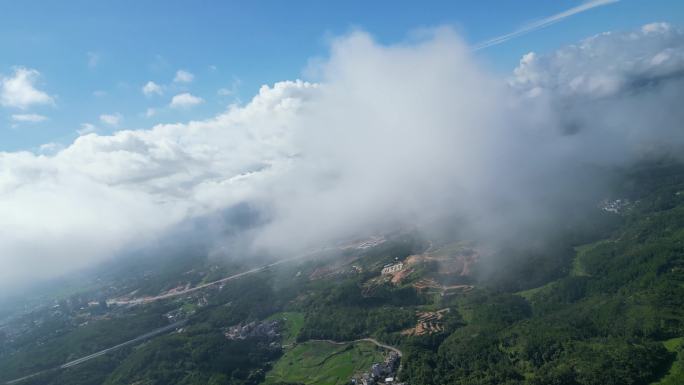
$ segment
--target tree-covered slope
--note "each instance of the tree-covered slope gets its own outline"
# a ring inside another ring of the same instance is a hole
[[[631,195],[632,203],[621,212],[622,224],[607,238],[579,248],[568,275],[536,289],[520,293],[511,293],[494,284],[480,294],[461,299],[461,307],[471,312],[467,325],[454,331],[440,343],[414,341],[410,346],[405,374],[410,383],[445,384],[580,384],[592,385],[647,384],[663,379],[662,383],[678,383],[682,378],[681,338],[684,334],[684,172],[679,165],[652,165],[632,173],[626,180],[622,192]]]

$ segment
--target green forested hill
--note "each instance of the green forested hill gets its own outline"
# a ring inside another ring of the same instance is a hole
[[[409,384],[478,385],[613,385],[684,384],[684,167],[676,163],[654,163],[625,172],[616,182],[614,196],[628,202],[616,213],[608,213],[596,207],[578,207],[566,220],[529,245],[499,246],[484,269],[475,269],[471,277],[442,277],[452,284],[465,284],[471,289],[450,293],[416,289],[416,281],[439,278],[434,263],[415,266],[404,282],[394,283],[382,279],[379,270],[385,265],[434,247],[417,233],[395,235],[386,242],[358,252],[345,249],[327,257],[285,264],[228,282],[221,287],[147,305],[118,309],[102,319],[56,333],[43,324],[26,335],[41,343],[22,343],[19,339],[0,348],[0,380],[16,378],[123,341],[166,322],[164,314],[182,309],[188,322],[182,330],[116,351],[67,370],[56,370],[28,379],[22,384],[81,385],[109,384],[182,385],[262,384],[271,369],[281,374],[268,381],[296,378],[285,375],[301,361],[292,357],[312,355],[306,342],[313,339],[347,341],[370,337],[403,350],[400,380]],[[227,340],[223,333],[232,325],[285,317],[281,338]],[[440,311],[440,327],[423,336],[405,333],[415,326],[421,314]],[[360,368],[367,364],[362,356],[352,357]]]
[[[684,333],[684,175],[679,167],[661,166],[643,170],[642,174],[633,175],[631,191],[637,195],[635,203],[624,211],[622,224],[608,238],[578,248],[569,274],[539,288],[520,293],[494,292],[461,300],[473,314],[467,325],[455,331],[439,343],[412,342],[405,373],[412,383],[475,384],[649,384],[659,380],[668,384],[684,383],[684,357],[681,337]]]

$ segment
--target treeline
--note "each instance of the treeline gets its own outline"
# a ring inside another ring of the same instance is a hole
[[[311,339],[326,339],[345,341],[373,336],[389,342],[390,335],[415,325],[415,307],[425,303],[428,299],[422,296],[412,287],[397,287],[389,283],[379,284],[371,287],[363,286],[371,275],[341,279],[336,281],[312,282],[305,298],[297,304],[296,309],[306,315],[304,325],[298,337],[299,342]]]
[[[136,350],[124,360],[108,378],[104,385],[113,385],[139,383],[149,384],[210,385],[234,384],[239,385],[256,385],[262,382],[269,363],[281,355],[280,346],[271,346],[269,341],[263,338],[251,338],[247,340],[227,340],[219,330],[199,325],[184,332],[158,338]]]

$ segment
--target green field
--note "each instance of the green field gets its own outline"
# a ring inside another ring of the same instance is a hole
[[[570,274],[572,276],[589,276],[582,262],[584,255],[590,252],[599,246],[606,244],[609,241],[605,240],[595,242],[575,247],[576,254],[573,260],[572,267]]]
[[[271,384],[281,382],[285,382],[324,385],[336,385],[347,384],[352,376],[356,373],[369,370],[371,363],[383,361],[383,350],[368,342],[361,342],[350,344],[333,344],[326,342],[310,341],[298,345],[285,353],[275,364],[271,371],[266,374],[265,384]]]
[[[677,352],[677,356],[667,373],[660,381],[653,383],[653,385],[676,385],[684,383],[684,352],[679,351],[684,343],[684,337],[678,337],[663,342],[666,349],[671,352]]]
[[[575,247],[575,255],[572,261],[571,269],[569,273],[570,276],[579,277],[583,277],[588,276],[582,263],[582,256],[601,244],[607,243],[605,240],[595,242]],[[531,300],[536,294],[551,290],[558,280],[555,280],[541,286],[530,289],[517,292],[515,294],[519,295],[528,300]]]
[[[529,301],[537,294],[552,289],[553,287],[557,282],[558,281],[553,281],[544,285],[534,288],[517,292],[514,294],[516,294],[524,298]]]
[[[284,320],[284,328],[282,344],[285,345],[289,345],[295,342],[297,336],[302,328],[304,324],[304,314],[296,312],[282,312],[271,315],[268,319],[271,320]]]

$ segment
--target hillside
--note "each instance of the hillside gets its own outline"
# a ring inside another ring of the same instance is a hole
[[[616,384],[680,384],[684,379],[684,167],[676,163],[656,162],[621,173],[614,187],[614,197],[589,207],[574,207],[578,215],[544,233],[544,238],[527,246],[508,241],[488,244],[480,239],[432,239],[414,230],[349,242],[308,257],[259,268],[243,264],[219,264],[208,259],[179,260],[156,274],[131,275],[109,271],[101,277],[109,291],[90,288],[47,306],[6,319],[1,336],[0,377],[4,382],[38,372],[18,384],[184,384],[209,384],[344,383],[369,371],[372,363],[382,361],[388,351],[366,343],[345,343],[370,337],[403,351],[398,379],[407,384]],[[165,325],[182,321],[184,325],[63,370],[52,367],[107,348]],[[87,299],[99,295],[109,300],[89,303]],[[312,340],[344,341],[341,346]],[[251,273],[221,281],[242,271]]]

